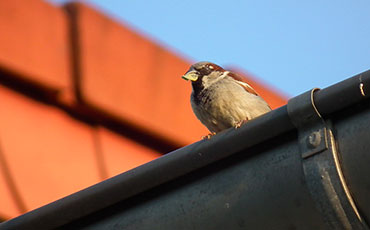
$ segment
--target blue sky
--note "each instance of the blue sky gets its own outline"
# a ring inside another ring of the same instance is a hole
[[[204,60],[212,61],[223,66],[235,66],[245,70],[288,96],[294,96],[304,92],[314,87],[324,88],[370,68],[370,1],[366,0],[347,1],[343,0],[310,1],[284,0],[279,1],[267,0],[230,0],[226,1],[208,0],[166,0],[162,1],[112,0],[86,0],[85,2],[99,9],[117,20],[134,28],[138,31],[194,62]],[[63,0],[48,0],[57,4],[67,2]]]

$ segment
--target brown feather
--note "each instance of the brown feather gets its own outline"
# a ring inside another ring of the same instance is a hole
[[[247,83],[245,84],[247,85],[243,84],[240,84],[240,86],[241,86],[248,92],[257,96],[259,96],[257,92],[249,85],[245,78],[235,73],[231,72],[229,72],[228,75],[229,76],[231,77],[239,82]]]

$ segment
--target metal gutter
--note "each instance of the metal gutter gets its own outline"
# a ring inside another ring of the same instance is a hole
[[[170,229],[176,226],[180,229],[235,228],[251,227],[255,229],[275,223],[274,229],[285,229],[289,226],[296,229],[368,229],[365,220],[370,217],[370,210],[366,206],[356,203],[356,198],[360,196],[362,204],[369,204],[370,200],[364,194],[370,192],[370,182],[363,173],[370,173],[370,169],[362,169],[361,175],[354,169],[359,161],[370,162],[370,156],[362,150],[360,159],[347,154],[353,149],[343,152],[347,145],[338,141],[335,134],[346,136],[335,125],[349,128],[347,123],[342,122],[347,117],[356,116],[351,113],[363,114],[367,107],[362,105],[369,102],[370,90],[370,70],[322,90],[310,91],[290,100],[288,104],[249,122],[238,130],[230,129],[208,140],[203,140],[172,152],[144,165],[124,173],[1,224],[0,229],[112,229],[114,225],[119,229]],[[306,143],[315,131],[323,142],[312,148]],[[363,126],[355,126],[361,131],[370,122],[370,116],[365,115],[358,118]],[[142,224],[133,221],[140,215],[146,220]],[[359,176],[369,187],[361,188]],[[205,191],[196,198],[192,194],[201,191]],[[356,194],[352,197],[352,188],[355,188]],[[197,209],[192,206],[191,202],[198,204]],[[343,113],[347,114],[343,119],[339,118]],[[366,143],[366,138],[357,137]],[[265,221],[253,222],[264,218]],[[363,136],[370,135],[362,131]],[[280,217],[268,223],[274,217]],[[344,180],[353,177],[349,182]],[[238,220],[232,219],[238,215]],[[354,185],[351,181],[358,181]]]
[[[319,91],[315,95],[315,103],[318,110],[324,117],[333,113],[360,102],[370,96],[370,70],[369,70],[347,79],[329,87]]]

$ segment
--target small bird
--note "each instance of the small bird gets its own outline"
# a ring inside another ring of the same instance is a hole
[[[272,110],[264,99],[258,95],[256,91],[248,84],[244,78],[213,63],[207,62],[199,62],[192,65],[182,78],[186,80],[190,80],[192,84],[191,103],[193,111],[198,119],[208,128],[211,133],[204,138],[209,138],[213,135],[223,130],[233,127],[238,128],[243,124],[248,121]]]

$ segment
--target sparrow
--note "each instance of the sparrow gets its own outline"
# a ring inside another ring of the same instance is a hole
[[[246,122],[272,110],[264,99],[248,84],[244,78],[213,63],[209,62],[199,62],[192,65],[188,71],[182,77],[183,79],[190,80],[192,84],[191,103],[192,110],[201,123],[206,126],[211,133],[204,138],[209,138],[219,132],[232,127],[238,128]]]

